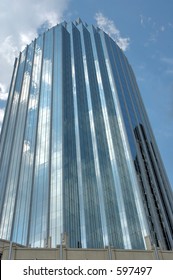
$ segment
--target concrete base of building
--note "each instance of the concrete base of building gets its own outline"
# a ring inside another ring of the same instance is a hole
[[[68,246],[63,245],[56,248],[33,248],[27,247],[4,240],[0,240],[0,252],[1,260],[158,260],[173,260],[173,251],[164,251],[157,248],[153,248],[149,250],[126,250],[109,247],[102,249],[93,249],[71,248],[66,247]]]

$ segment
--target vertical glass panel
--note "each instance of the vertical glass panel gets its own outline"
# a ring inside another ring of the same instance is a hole
[[[38,246],[42,247],[47,239],[48,222],[49,192],[49,168],[50,130],[50,121],[51,99],[52,75],[52,69],[53,35],[53,30],[51,29],[50,31],[45,33],[43,38],[44,42],[43,51],[42,70],[41,75],[39,108],[38,118],[37,133],[37,138],[35,156],[34,183],[33,181],[33,196],[31,213],[31,217],[30,242],[32,246]]]
[[[63,233],[63,229],[62,224],[63,226],[62,199],[62,159],[62,126],[62,82],[63,76],[62,78],[63,73],[62,68],[63,67],[62,60],[62,51],[63,53],[62,44],[62,28],[63,27],[59,26],[54,29],[53,62],[53,78],[52,111],[52,125],[51,130],[52,128],[51,147],[51,177],[50,208],[50,231],[49,235],[51,236],[52,244],[54,247],[61,242],[61,233]]]
[[[11,110],[12,103],[13,101],[15,81],[17,72],[19,59],[17,57],[15,60],[13,71],[12,78],[9,91],[8,98],[5,110],[4,118],[4,122],[3,120],[0,136],[0,166],[2,163],[1,157],[2,159],[4,148],[3,150],[3,145],[5,145],[5,141],[8,128],[9,119]]]
[[[96,177],[94,165],[93,145],[92,143],[90,126],[89,119],[89,114],[87,101],[86,84],[84,73],[83,59],[82,55],[81,42],[81,37],[78,29],[74,29],[74,59],[75,63],[76,83],[77,104],[78,108],[78,119],[79,127],[80,145],[81,155],[82,177],[82,184],[84,199],[84,204],[86,224],[86,239],[87,247],[92,248],[103,247],[103,237],[101,223],[101,219],[98,206],[99,203],[98,198]]]
[[[111,163],[109,155],[109,151],[104,121],[102,107],[98,85],[97,77],[96,75],[96,71],[92,48],[91,41],[88,40],[87,49],[87,56],[88,70],[90,85],[91,96],[92,104],[94,119],[94,123],[96,131],[97,146],[99,158],[99,163],[101,172],[101,176],[103,188],[104,197],[105,201],[105,205],[107,224],[108,235],[109,241],[111,246],[115,246],[118,248],[123,248],[123,238],[118,207],[117,196],[116,197],[114,182],[112,170]],[[93,46],[95,43],[93,41]],[[93,40],[94,38],[90,39]]]
[[[134,182],[133,167],[134,166],[130,167],[133,162],[129,162],[127,146],[124,141],[126,140],[123,136],[123,131],[121,131],[120,123],[117,118],[112,124],[111,132],[115,151],[118,170],[123,195],[123,199],[125,207],[126,217],[127,215],[127,221],[132,248],[144,248],[143,234],[143,230],[141,228],[139,217],[141,209],[139,202],[135,200],[134,191],[135,191],[134,184],[138,184]],[[132,110],[132,103],[130,109],[129,106],[131,101],[129,95],[129,90],[126,85],[126,81],[123,75],[124,75],[119,57],[118,52],[121,52],[115,44],[110,38],[108,43],[108,36],[104,36],[107,43],[108,53],[110,57],[110,63],[112,67],[112,73],[114,77],[117,88],[117,92],[120,102],[120,106],[126,105],[126,101],[128,104],[127,108],[132,120],[132,122],[135,121],[135,116]],[[115,101],[113,102],[119,118],[119,110],[116,104],[119,104]],[[127,112],[125,108],[125,111],[123,110],[124,115]],[[135,232],[138,232],[138,236],[137,234],[135,238]],[[109,41],[112,44],[110,49]],[[126,125],[128,119],[126,116]],[[136,205],[138,205],[138,212],[137,210]],[[124,95],[125,95],[125,99],[122,99]],[[117,114],[115,113],[110,116]],[[109,72],[109,77],[111,75]]]
[[[4,185],[6,189],[6,195],[3,204],[3,211],[1,217],[1,224],[0,233],[2,238],[6,239],[10,239],[14,207],[15,203],[16,191],[20,160],[20,156],[17,155],[21,153],[21,143],[23,135],[23,129],[26,111],[26,106],[27,100],[26,95],[28,92],[28,82],[29,78],[25,70],[26,48],[21,54],[19,67],[15,86],[15,90],[13,102],[11,112],[11,120],[9,124],[9,127],[7,135],[5,148],[4,153],[4,159],[1,171],[1,180],[0,184]],[[25,78],[24,82],[23,80],[24,76]]]
[[[6,154],[8,150],[6,144],[8,136],[8,128],[10,124],[11,118],[10,120],[12,105],[13,104],[14,90],[15,84],[18,67],[19,59],[16,59],[14,67],[12,79],[9,94],[7,104],[6,106],[4,119],[0,136],[0,190],[1,194],[0,199],[0,216],[1,214],[2,208],[4,200],[5,192],[6,191],[3,171],[4,169],[4,165],[6,158],[7,154]]]
[[[51,236],[53,247],[61,243],[61,235],[66,232],[68,247],[80,247],[101,248],[108,245],[121,248],[145,249],[145,236],[149,234],[147,223],[145,219],[146,214],[153,240],[157,246],[161,245],[165,249],[173,248],[172,234],[173,230],[173,206],[171,205],[173,196],[138,88],[134,74],[124,54],[111,38],[103,32],[91,26],[84,25],[79,20],[69,24],[64,22],[49,30],[29,45],[19,56],[15,63],[5,117],[0,138],[0,238],[11,240],[15,242],[36,247],[44,247]]]
[[[72,83],[72,77],[71,50],[71,45],[70,34],[64,30],[63,35],[63,99],[63,209],[64,231],[68,236],[69,247],[81,247],[81,235],[80,212],[79,189],[77,162],[76,142],[75,133],[75,122],[74,103],[74,99]]]
[[[13,240],[19,243],[26,245],[28,240],[29,220],[31,199],[32,185],[32,181],[34,161],[35,146],[36,136],[37,123],[38,107],[39,91],[40,81],[41,65],[42,57],[42,50],[43,38],[39,37],[34,43],[30,45],[28,52],[28,64],[33,66],[32,67],[30,86],[27,115],[25,126],[25,133],[23,141],[23,148],[21,158],[21,165],[19,181],[18,185],[18,196],[16,206],[16,210],[14,223]],[[32,48],[34,48],[34,58],[32,55]]]
[[[96,182],[94,186],[95,190],[94,202],[97,207],[97,211],[98,221],[100,218],[100,223],[101,224],[97,223],[98,230],[97,228],[98,233],[103,235],[100,245],[100,246],[104,247],[109,245],[107,226],[106,220],[105,207],[103,193],[103,186],[102,186],[100,170],[98,153],[96,140],[96,136],[94,122],[93,112],[91,100],[91,95],[89,83],[88,70],[87,64],[86,47],[87,46],[86,42],[90,39],[88,30],[81,25],[82,48],[83,55],[84,73],[85,77],[86,89],[87,101],[89,118],[90,128],[92,143],[91,142],[93,153],[93,171],[95,167],[95,178]],[[97,189],[96,187],[97,184]]]

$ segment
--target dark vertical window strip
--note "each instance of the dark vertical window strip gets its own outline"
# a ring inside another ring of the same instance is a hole
[[[138,104],[136,103],[137,108],[139,106],[140,106],[142,110],[143,109],[144,109],[143,105],[142,100],[141,100],[141,104],[139,99],[141,99],[140,96],[139,97],[139,92],[136,82],[133,72],[131,69],[130,65],[128,68],[130,72],[130,77],[132,78],[131,82],[133,85],[134,91],[135,89],[135,94],[134,98],[136,98],[136,102],[140,102]],[[142,116],[141,114],[141,118],[145,118],[143,120],[143,122],[146,126],[147,117],[146,114],[146,111],[144,110]],[[151,157],[151,153],[149,152],[152,152],[148,150],[148,153],[147,153],[150,160],[151,166],[151,170],[154,172],[154,166],[152,164]],[[148,144],[149,143],[145,141],[147,140],[148,141],[146,137],[147,137],[146,135],[144,141],[146,148],[147,150],[149,148]],[[158,181],[158,177],[154,176],[154,174],[153,172],[153,176],[152,176],[154,180]],[[147,128],[147,136],[149,130]],[[148,136],[149,139],[151,139],[151,136]],[[158,176],[160,176],[159,172],[157,175]],[[157,194],[153,193],[154,196]],[[154,187],[153,185],[152,189]],[[155,187],[158,188],[158,186]],[[139,113],[140,114],[141,110]],[[141,125],[140,126],[141,128]],[[148,148],[147,147],[148,145]]]
[[[73,33],[73,41],[74,57],[74,61],[76,86],[77,104],[79,131],[80,145],[79,150],[80,148],[81,160],[82,180],[82,187],[84,195],[84,206],[86,225],[87,225],[86,230],[86,232],[88,228],[91,233],[90,224],[88,220],[88,216],[86,214],[87,205],[86,202],[86,198],[87,190],[85,194],[85,189],[87,189],[86,179],[85,168],[85,164],[86,159],[84,154],[85,146],[83,146],[88,144],[86,143],[84,144],[82,132],[86,129],[84,120],[83,119],[85,116],[85,101],[83,97],[84,94],[86,94],[84,89],[83,86],[84,81],[82,81],[83,77],[83,70],[81,64],[81,56],[80,35],[78,30],[75,26],[72,31]],[[87,139],[87,135],[86,130],[84,133]],[[89,237],[87,231],[86,233],[87,237]],[[83,98],[82,102],[80,102],[82,98]],[[87,242],[88,244],[88,239]]]
[[[161,158],[160,153],[158,149],[156,141],[152,131],[150,123],[147,115],[146,110],[143,103],[135,77],[133,71],[130,66],[129,67],[131,74],[132,80],[136,93],[136,99],[141,109],[141,113],[143,116],[145,123],[147,130],[146,128],[146,133],[147,133],[150,140],[154,145],[155,148],[155,152],[157,155],[158,166],[160,174],[165,185],[169,186],[164,189],[168,192],[168,197],[171,195],[172,198],[172,194],[170,184],[166,175],[165,169]],[[164,172],[161,171],[163,170]]]
[[[92,247],[92,244],[91,246],[93,240],[92,236],[95,230],[94,228],[94,224],[93,217],[95,213],[95,209],[93,207],[93,215],[90,215],[89,213],[92,206],[92,197],[90,200],[90,195],[94,195],[93,193],[92,178],[90,172],[89,159],[91,156],[91,152],[89,147],[89,143],[90,143],[90,147],[92,147],[90,136],[88,133],[89,131],[89,120],[86,96],[86,89],[84,77],[83,61],[82,58],[80,36],[76,32],[76,35],[78,35],[76,42],[78,42],[78,46],[79,47],[75,48],[76,52],[75,56],[78,57],[77,53],[79,52],[79,57],[76,61],[77,63],[76,65],[77,73],[80,73],[80,77],[77,76],[77,97],[79,117],[78,116],[79,122],[79,131],[80,135],[81,153],[82,163],[83,183],[84,195],[85,207],[86,225],[87,225],[86,229],[87,233],[87,246]],[[90,193],[88,193],[89,191],[89,186],[90,188]],[[84,135],[86,136],[84,140]],[[79,29],[79,24],[78,27]]]
[[[155,185],[156,184],[155,179],[153,176],[153,171],[148,157],[147,150],[145,144],[143,135],[141,133],[140,128],[136,129],[136,137],[137,137],[140,150],[142,158],[143,165],[144,171],[145,169],[145,174],[147,181],[147,188],[149,188],[149,192],[147,192],[148,197],[151,197],[149,207],[153,209],[152,213],[152,217],[154,226],[154,236],[156,233],[157,239],[158,241],[159,239],[163,247],[164,246],[165,246],[164,229],[163,224],[162,214],[164,216],[164,212],[160,213],[160,211],[159,209],[161,205],[159,207],[158,203],[159,199]],[[157,220],[156,222],[156,218],[157,216]],[[154,204],[154,208],[153,206]]]
[[[134,80],[135,79],[133,73],[133,72],[128,64],[127,60],[126,62],[126,68],[129,74],[128,76],[130,77],[130,83],[133,89],[133,100],[135,104],[135,107],[138,112],[139,117],[139,121],[143,119],[143,126],[146,126],[146,119],[145,121],[146,112],[144,112],[141,116],[141,112],[138,110],[139,106],[142,108],[143,106],[142,107],[138,104],[139,100],[137,102],[138,93],[136,87],[135,89]],[[147,135],[146,136],[147,138],[145,139],[149,139],[153,138],[149,135],[149,130],[147,129],[145,130]],[[137,85],[136,86],[137,88]],[[158,167],[159,169],[159,166]]]
[[[79,195],[77,173],[77,163],[76,152],[75,135],[74,112],[72,84],[71,59],[71,44],[70,39],[71,33],[63,29],[63,92],[63,190],[64,188],[63,196],[64,204],[63,202],[64,214],[64,232],[67,232],[70,247],[78,247],[78,244],[82,244],[81,243],[80,222]]]
[[[140,183],[142,195],[143,197],[143,202],[145,206],[146,214],[149,227],[150,231],[150,235],[152,243],[157,245],[158,247],[159,245],[158,240],[158,236],[156,236],[156,229],[158,229],[158,220],[157,218],[155,209],[153,208],[154,202],[153,197],[150,192],[150,189],[146,173],[144,162],[143,154],[141,151],[141,146],[139,142],[138,141],[139,153],[135,160],[135,167],[137,171],[138,179]]]
[[[164,186],[162,186],[162,179],[160,175],[159,171],[157,167],[157,163],[155,160],[154,154],[151,146],[149,145],[151,144],[148,140],[147,138],[146,131],[144,128],[144,126],[140,125],[140,128],[144,141],[150,162],[157,185],[157,189],[159,192],[160,197],[161,201],[162,202],[164,207],[167,214],[168,219],[170,214],[170,217],[172,217],[172,213],[169,202],[167,194],[166,194]],[[172,222],[173,224],[173,221]]]
[[[172,210],[173,213],[173,206],[172,202],[173,198],[173,193],[171,189],[170,188],[169,182],[168,183],[166,178],[165,177],[165,181],[161,176],[161,180],[163,180],[162,182],[167,185],[167,182],[168,184],[168,188],[166,187],[164,187],[164,189],[166,193],[167,199],[169,200],[169,204]],[[152,153],[154,159],[155,165],[156,165],[158,169],[159,175],[161,174],[161,170],[160,167],[161,167],[159,163],[158,159],[156,155],[156,153],[154,149],[153,143],[151,142],[150,142]]]
[[[160,176],[156,172],[155,166],[153,160],[153,159],[149,145],[149,143],[147,140],[145,131],[143,126],[141,125],[140,124],[140,129],[142,134],[143,142],[145,146],[145,150],[148,158],[148,163],[146,162],[147,165],[149,165],[148,170],[148,176],[152,177],[150,178],[151,183],[151,187],[153,194],[154,198],[155,196],[156,206],[157,212],[158,214],[163,232],[164,236],[167,230],[169,230],[167,234],[170,238],[170,240],[173,233],[173,227],[172,229],[173,224],[172,217],[172,213],[167,199],[166,194],[161,191],[161,187],[159,179]],[[167,241],[167,237],[166,235],[165,238]]]
[[[143,138],[147,151],[147,152],[151,166],[153,177],[156,183],[154,188],[156,188],[157,195],[159,195],[159,198],[161,205],[160,204],[159,209],[162,204],[163,207],[165,212],[168,219],[169,220],[169,216],[167,212],[167,210],[170,214],[170,218],[172,215],[172,214],[170,211],[170,205],[168,201],[169,199],[165,192],[166,188],[163,186],[162,185],[161,170],[158,162],[158,165],[156,160],[155,162],[155,159],[152,153],[152,150],[150,144],[150,139],[153,137],[148,135],[149,132],[148,129],[144,131],[144,126],[145,124],[146,125],[147,118],[145,121],[146,112],[144,111],[142,116],[140,117],[145,119],[143,119],[143,121],[144,125],[142,125],[141,123],[140,126],[140,130],[143,136]],[[136,104],[136,108],[138,108],[137,100],[136,99],[138,95],[137,91],[136,93],[135,91],[134,98]],[[131,75],[129,76],[134,78],[134,75],[132,77],[132,71],[127,65],[126,63],[127,70],[131,71]],[[134,89],[135,85],[133,84],[134,80],[135,79],[131,80],[131,83]],[[172,231],[170,221],[169,222],[171,232]],[[140,116],[140,111],[139,114]],[[165,204],[166,202],[166,206]]]

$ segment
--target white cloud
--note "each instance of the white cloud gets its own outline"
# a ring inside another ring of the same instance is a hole
[[[0,107],[0,131],[1,129],[2,124],[3,120],[4,114],[4,109],[1,109]]]
[[[1,128],[4,116],[5,106],[6,101],[8,97],[8,93],[5,85],[0,83],[0,132],[1,132]],[[4,106],[1,107],[1,105],[2,105]]]
[[[0,100],[6,101],[8,97],[8,93],[6,92],[0,92]]]
[[[172,57],[168,57],[164,56],[165,57],[161,57],[161,59],[160,59],[163,64],[165,69],[166,69],[165,72],[165,74],[170,75],[172,75],[173,73],[173,58]]]
[[[16,45],[15,47],[15,43],[14,43],[12,35],[8,35],[10,36],[7,36],[4,40],[0,46],[0,57],[6,61],[7,63],[11,65],[12,61],[14,61],[14,57],[17,55],[18,51],[18,49]]]
[[[26,152],[30,152],[30,148],[31,150],[30,146],[30,142],[26,140],[24,140],[23,152],[26,153]]]
[[[9,64],[12,65],[14,61],[14,58],[22,48],[37,36],[37,30],[40,26],[46,22],[49,28],[61,21],[63,17],[63,14],[67,7],[69,0],[52,0],[48,1],[44,0],[20,0],[16,1],[6,0],[1,0],[0,5],[0,24],[1,28],[0,39],[1,43],[0,48],[0,60]]]
[[[167,69],[165,73],[172,76],[173,74],[173,69],[169,69],[168,71]]]
[[[141,14],[140,17],[140,23],[142,27],[146,27],[146,25],[152,25],[154,28],[155,23],[155,21],[154,23],[151,17],[147,17]]]
[[[14,60],[15,56],[18,56],[19,51],[20,51],[37,36],[37,32],[40,27],[46,22],[46,26],[49,28],[63,20],[63,15],[67,8],[70,0],[29,0],[13,0],[15,1],[7,0],[0,0],[0,24],[1,28],[0,37],[0,66],[1,64],[0,73],[0,86],[1,90],[0,99],[4,99],[7,95],[2,95],[2,93],[6,94],[6,89],[4,89],[4,85],[7,89],[10,82]],[[0,127],[2,119],[3,111],[1,108]]]
[[[130,43],[130,39],[126,37],[127,38],[123,38],[120,33],[120,32],[117,28],[114,22],[106,17],[100,12],[96,13],[95,17],[97,24],[98,27],[100,28],[112,37],[116,42],[120,48],[124,51],[128,48]]]
[[[161,33],[165,32],[167,26],[171,27],[171,23],[159,25],[161,24],[155,21],[150,17],[147,17],[141,14],[140,16],[139,14],[140,19],[140,23],[143,28],[145,28],[149,35],[148,43],[147,41],[144,46],[147,46],[148,48],[149,42],[155,43],[156,42],[157,42]]]
[[[165,27],[163,26],[160,27],[161,32],[164,32],[165,31]]]
[[[169,22],[168,25],[170,28],[173,28],[173,23]]]
[[[5,111],[4,105],[5,107],[4,102],[5,104],[8,97],[8,95],[6,87],[4,84],[0,83],[0,101],[3,101],[2,105],[0,102],[0,130],[1,132],[1,128],[4,115],[4,109]]]
[[[140,15],[140,22],[143,27],[144,25],[144,21],[145,19],[143,15]]]
[[[3,100],[5,99],[2,97],[5,92],[6,94],[7,88],[6,90],[6,85],[1,83],[0,84],[0,99],[4,99]]]
[[[169,57],[163,57],[162,56],[161,61],[169,65],[173,65],[173,58]]]

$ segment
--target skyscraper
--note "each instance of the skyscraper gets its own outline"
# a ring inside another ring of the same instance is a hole
[[[51,238],[53,248],[61,242],[61,234],[67,233],[69,247],[96,248],[102,248],[109,245],[117,248],[132,249],[146,249],[146,238],[150,237],[152,243],[164,249],[173,249],[173,196],[145,110],[132,69],[122,51],[112,39],[100,29],[83,23],[80,19],[72,23],[63,22],[41,35],[23,50],[15,61],[14,68],[0,141],[0,238],[35,247],[43,247],[47,239]]]

